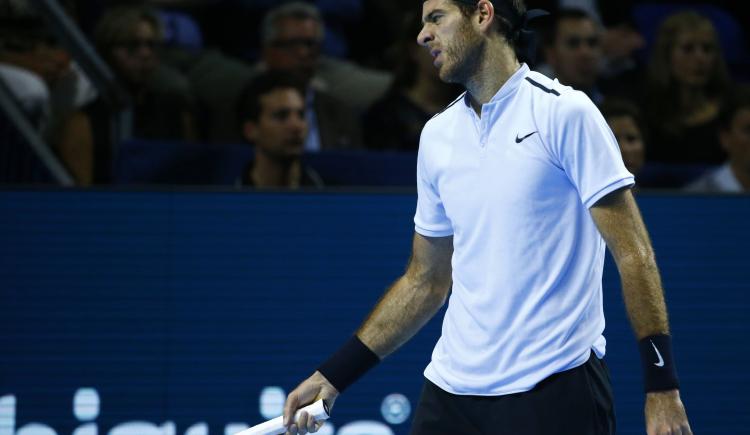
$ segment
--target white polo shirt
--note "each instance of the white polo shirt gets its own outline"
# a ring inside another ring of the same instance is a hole
[[[585,94],[531,71],[524,64],[482,108],[481,118],[475,114],[465,95],[427,123],[422,132],[418,161],[418,199],[415,223],[416,232],[427,237],[453,236],[453,285],[440,336],[424,376],[450,394],[502,395],[530,390],[545,377],[586,363],[592,349],[602,358],[605,352],[602,280],[605,246],[588,209],[611,191],[634,184],[634,177],[626,170],[615,138],[601,114]]]

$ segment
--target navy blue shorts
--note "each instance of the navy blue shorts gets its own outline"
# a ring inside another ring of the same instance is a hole
[[[514,435],[614,435],[616,430],[613,398],[608,369],[605,363],[592,352],[588,361],[579,367],[555,374],[542,381],[532,390],[521,393],[499,396],[470,396],[449,394],[426,379],[412,423],[411,435],[455,435],[459,434]]]

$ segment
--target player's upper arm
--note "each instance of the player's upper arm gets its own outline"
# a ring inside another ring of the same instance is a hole
[[[555,104],[551,106],[550,127],[550,134],[546,135],[553,162],[562,169],[578,192],[582,202],[589,209],[603,197],[617,189],[634,184],[634,177],[626,169],[615,137],[601,113],[586,95],[578,91],[570,91],[563,94],[563,97],[554,99]]]
[[[412,255],[405,275],[408,279],[413,280],[433,290],[447,293],[450,287],[451,283],[452,270],[451,261],[453,250],[453,237],[427,237],[416,232],[413,241]]]
[[[653,252],[646,228],[641,217],[640,212],[631,192],[627,187],[615,191],[602,198],[589,209],[595,223],[619,266],[624,259],[652,260]]]

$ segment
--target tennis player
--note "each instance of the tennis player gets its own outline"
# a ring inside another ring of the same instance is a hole
[[[417,41],[431,53],[442,81],[462,84],[468,91],[426,124],[422,132],[417,169],[418,196],[413,251],[406,272],[387,291],[353,337],[287,396],[284,413],[288,435],[315,432],[321,425],[306,414],[291,420],[298,407],[322,398],[330,403],[369,369],[412,337],[449,300],[440,337],[424,374],[426,381],[412,423],[412,434],[602,435],[616,433],[613,400],[606,363],[602,298],[602,275],[606,242],[617,264],[629,318],[639,343],[644,373],[646,430],[648,434],[691,435],[674,367],[666,306],[651,243],[630,190],[635,181],[624,165],[615,139],[598,109],[585,95],[531,70],[518,60],[529,36],[525,23],[533,16],[521,0],[428,0],[423,3],[423,27]]]

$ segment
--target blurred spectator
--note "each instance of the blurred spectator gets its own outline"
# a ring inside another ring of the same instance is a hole
[[[652,48],[659,25],[670,15],[683,10],[692,10],[699,13],[712,21],[721,43],[723,56],[734,79],[741,81],[747,81],[750,62],[747,49],[750,45],[749,33],[743,30],[744,23],[750,22],[750,11],[744,2],[733,0],[714,0],[709,2],[705,0],[664,0],[660,1],[638,0],[633,0],[628,2],[606,2],[606,4],[629,4],[634,21],[646,41],[645,49],[638,54],[646,60]]]
[[[626,96],[632,98],[633,94],[642,84],[645,73],[643,64],[639,60],[639,53],[646,45],[646,39],[636,24],[630,2],[607,2],[599,1],[599,12],[604,28],[602,40],[602,46],[604,62],[602,69],[603,85],[603,92],[608,95]]]
[[[148,9],[140,7],[117,7],[107,12],[96,26],[94,37],[96,48],[128,90],[133,98],[133,133],[136,138],[147,139],[191,141],[196,137],[190,102],[187,96],[154,87],[153,80],[159,70],[159,48],[161,44],[161,29],[157,16]],[[110,183],[113,148],[116,146],[111,121],[115,109],[102,99],[98,99],[75,114],[68,121],[59,142],[59,153],[79,184]]]
[[[358,148],[362,145],[360,124],[349,98],[341,99],[332,95],[329,90],[340,87],[340,82],[333,85],[317,75],[321,66],[320,51],[324,29],[321,16],[317,8],[310,4],[299,2],[285,3],[267,14],[262,25],[262,69],[269,71],[278,71],[291,72],[300,76],[306,85],[306,95],[307,119],[309,130],[304,149],[311,151],[318,151],[324,149],[335,149]],[[369,85],[365,80],[358,84],[364,89]]]
[[[648,160],[668,163],[719,164],[727,157],[716,137],[718,111],[730,82],[715,30],[710,20],[694,12],[687,11],[675,14],[666,19],[660,27],[653,50],[643,109],[649,124],[651,139],[647,155]]]
[[[401,38],[395,49],[398,57],[394,82],[385,96],[374,104],[364,115],[363,120],[366,144],[369,149],[381,149],[415,151],[418,149],[421,131],[425,123],[433,116],[442,110],[461,92],[462,88],[441,81],[428,51],[416,43],[415,39],[421,28],[421,16],[409,14],[404,20],[401,32]]]
[[[694,192],[716,193],[721,192],[750,192],[750,86],[744,85],[731,94],[723,106],[719,116],[719,137],[722,145],[729,155],[729,160],[718,169],[709,173],[688,186],[687,190]]]
[[[216,30],[200,28],[202,36],[203,50],[197,47],[201,44],[193,43],[186,47],[184,43],[169,44],[162,52],[162,60],[187,78],[188,86],[182,86],[176,74],[164,74],[164,68],[159,68],[153,81],[157,86],[188,87],[194,97],[199,115],[199,135],[202,140],[215,144],[240,142],[237,120],[232,108],[236,107],[238,95],[254,75],[268,68],[267,62],[249,65],[247,56],[236,56],[236,51],[225,40],[216,41]],[[323,95],[319,101],[314,101],[317,110],[323,111],[322,132],[331,148],[361,147],[361,130],[358,125],[353,131],[345,125],[358,123],[359,114],[384,93],[391,81],[391,74],[361,67],[353,63],[320,55],[320,40],[316,38],[314,61],[314,78],[310,86]],[[223,32],[237,44],[249,45],[255,39],[246,37],[249,30],[263,38],[262,51],[289,52],[291,60],[298,56],[293,43],[291,48],[281,40],[282,47],[265,47],[280,34],[278,30],[288,30],[288,21],[279,26],[268,16],[263,18],[262,25],[257,17],[249,17],[243,9],[260,10],[255,6],[238,1],[207,0],[202,1],[176,1],[179,10],[191,12],[200,24],[221,20]],[[303,3],[303,7],[312,11],[316,23],[321,23],[320,32],[324,33],[319,13],[314,5]],[[239,21],[244,30],[240,32],[226,31]],[[169,1],[150,0],[163,7],[171,5]],[[284,4],[280,9],[295,9],[294,5]],[[298,64],[286,62],[286,67],[296,68]],[[342,125],[338,127],[332,119],[340,119]],[[291,20],[295,25],[305,20]],[[319,131],[315,124],[311,124],[313,131]],[[311,139],[321,135],[311,134]]]
[[[602,32],[598,23],[582,9],[561,9],[553,17],[553,21],[545,39],[544,58],[551,71],[543,71],[551,77],[557,78],[562,84],[567,85],[584,92],[597,104],[601,103],[604,97],[597,82],[599,77],[603,61],[602,44]]]
[[[176,3],[181,6],[188,2],[189,9],[195,13],[205,33],[207,45],[221,47],[224,54],[250,62],[258,61],[260,41],[257,30],[260,26],[263,16],[271,9],[289,0],[200,0],[192,2],[151,0],[149,1],[171,7],[170,3]],[[306,0],[320,11],[327,26],[321,49],[325,55],[340,58],[348,58],[350,51],[349,43],[352,37],[358,30],[364,16],[363,0]]]
[[[323,183],[319,175],[311,168],[304,165],[301,160],[304,149],[304,141],[308,127],[305,117],[304,84],[294,76],[286,73],[268,72],[259,75],[253,80],[242,94],[239,106],[239,117],[241,124],[243,137],[255,147],[255,159],[242,174],[241,185],[263,188],[276,187],[297,188],[301,186],[309,186],[322,187]]]
[[[96,98],[96,92],[90,82],[76,64],[72,62],[69,53],[58,43],[57,39],[30,2],[26,0],[1,0],[0,5],[0,76],[19,102],[31,121],[47,141],[51,141],[58,136],[64,120],[73,111]]]
[[[617,140],[626,167],[633,175],[637,176],[644,164],[645,158],[645,126],[639,108],[632,102],[624,99],[616,98],[608,98],[601,104],[600,109],[608,124],[612,130]]]

